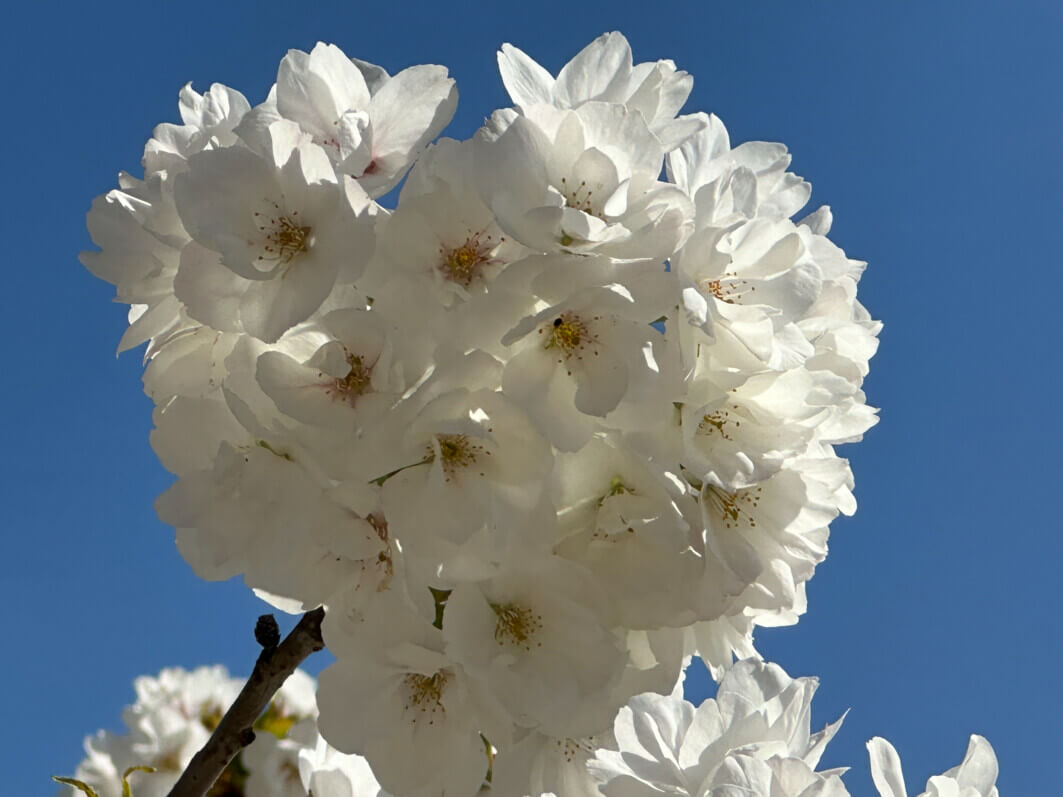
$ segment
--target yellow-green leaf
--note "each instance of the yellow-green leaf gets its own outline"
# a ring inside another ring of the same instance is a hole
[[[98,793],[87,784],[82,781],[76,779],[52,775],[52,779],[58,782],[73,786],[80,790],[89,797],[99,797]]]
[[[150,773],[152,773],[156,771],[154,767],[140,765],[127,768],[123,773],[122,778],[122,797],[132,797],[131,788],[127,778],[134,772],[139,771]]]

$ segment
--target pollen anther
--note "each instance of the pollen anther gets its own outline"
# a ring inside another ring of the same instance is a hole
[[[312,244],[312,227],[299,223],[297,210],[285,214],[276,202],[271,202],[276,212],[275,217],[258,212],[254,214],[258,228],[265,236],[264,253],[258,256],[258,261],[277,261],[287,266],[299,255],[309,250]]]
[[[541,615],[536,614],[529,608],[514,603],[496,604],[490,604],[497,618],[494,634],[494,638],[499,645],[509,644],[518,646],[526,650],[531,650],[534,638],[543,626]],[[541,642],[536,642],[535,647],[541,647]]]
[[[467,288],[481,275],[485,266],[497,264],[497,260],[492,257],[492,253],[497,244],[492,243],[492,238],[480,232],[470,234],[459,247],[440,247],[440,261],[437,268],[445,279]]]

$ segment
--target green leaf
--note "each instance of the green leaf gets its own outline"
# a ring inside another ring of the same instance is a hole
[[[76,779],[52,775],[52,779],[58,782],[76,787],[78,789],[89,797],[99,797],[98,793],[87,784],[82,781]]]

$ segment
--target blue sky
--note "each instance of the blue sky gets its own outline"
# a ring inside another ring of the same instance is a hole
[[[119,168],[137,173],[143,143],[157,122],[177,120],[177,90],[190,79],[199,90],[218,80],[262,100],[288,47],[310,49],[319,38],[395,71],[413,63],[447,64],[462,95],[449,135],[468,137],[491,109],[507,103],[493,60],[497,45],[511,40],[553,71],[603,30],[624,31],[639,60],[671,58],[696,77],[688,110],[712,110],[726,122],[733,140],[784,141],[794,154],[793,169],[813,182],[813,205],[831,204],[836,218],[832,237],[852,256],[870,261],[860,298],[887,325],[865,389],[883,418],[862,444],[845,448],[856,475],[859,512],[834,524],[830,556],[809,586],[810,611],[796,628],[764,630],[759,649],[793,674],[821,676],[814,721],[818,726],[852,709],[823,763],[854,766],[846,781],[853,795],[873,794],[863,744],[872,735],[887,736],[900,750],[911,792],[919,793],[927,776],[959,763],[972,731],[989,736],[1001,762],[1000,790],[1013,795],[1053,793],[1063,700],[1055,683],[1063,653],[1059,567],[1063,554],[1063,525],[1051,498],[1060,494],[1059,316],[1063,107],[1060,103],[1062,6],[1057,2],[821,2],[523,3],[208,3],[21,3],[6,10],[0,52],[4,70],[5,235],[5,455],[0,461],[5,521],[0,613],[7,640],[0,662],[6,718],[0,725],[5,794],[51,794],[48,774],[73,772],[86,733],[117,726],[136,674],[217,661],[246,674],[257,652],[250,629],[262,607],[239,583],[209,584],[196,580],[174,550],[172,532],[156,520],[151,503],[170,481],[148,448],[151,402],[140,392],[138,354],[112,355],[125,321],[111,289],[78,266],[76,252],[90,247],[83,216],[92,198],[112,187]],[[707,695],[707,683],[692,679],[692,697]]]

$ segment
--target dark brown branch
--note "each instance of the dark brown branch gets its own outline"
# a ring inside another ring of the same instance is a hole
[[[325,609],[319,608],[305,614],[296,626],[279,645],[265,646],[256,663],[251,676],[202,749],[196,754],[171,791],[168,797],[203,797],[237,754],[254,739],[253,724],[268,707],[274,695],[289,676],[310,654],[325,647],[320,632]],[[264,625],[260,617],[259,629]]]

